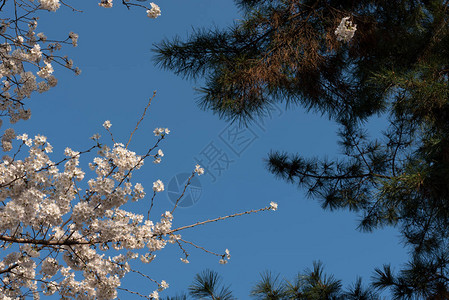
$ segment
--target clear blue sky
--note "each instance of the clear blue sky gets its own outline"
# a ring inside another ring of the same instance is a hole
[[[201,111],[196,104],[198,96],[193,90],[202,83],[185,81],[169,72],[159,70],[152,64],[152,44],[175,36],[186,37],[192,28],[229,25],[240,17],[232,1],[188,0],[160,0],[157,4],[162,8],[162,16],[155,20],[148,19],[142,9],[127,10],[116,0],[112,9],[99,8],[96,1],[73,1],[73,5],[85,12],[73,13],[69,8],[62,8],[56,13],[43,12],[37,31],[43,31],[47,36],[64,39],[70,30],[79,34],[79,47],[63,49],[83,71],[79,77],[62,68],[55,68],[55,74],[59,79],[59,85],[49,92],[33,97],[29,103],[32,113],[32,119],[18,123],[15,131],[46,135],[54,147],[55,157],[62,157],[65,146],[79,151],[91,145],[90,136],[97,132],[107,137],[101,125],[106,120],[110,120],[116,139],[125,142],[153,91],[157,89],[157,95],[146,118],[130,147],[137,152],[143,153],[155,140],[152,132],[155,127],[168,127],[172,132],[162,146],[165,156],[161,164],[155,166],[149,161],[134,177],[135,182],[141,182],[149,193],[153,181],[160,179],[167,184],[175,174],[192,171],[196,160],[211,142],[232,161],[215,181],[209,176],[200,177],[202,188],[201,198],[194,206],[177,210],[174,222],[176,227],[202,220],[265,206],[274,201],[279,204],[278,212],[267,212],[212,224],[183,232],[183,238],[220,253],[229,247],[232,257],[228,265],[220,265],[216,257],[188,247],[190,264],[180,263],[181,252],[176,246],[170,245],[158,254],[156,261],[147,265],[140,265],[140,270],[158,280],[166,280],[171,286],[163,295],[174,295],[187,289],[196,273],[208,268],[219,271],[238,299],[249,299],[249,291],[264,270],[270,270],[290,279],[299,271],[311,266],[314,260],[324,261],[326,271],[343,280],[345,286],[354,281],[357,275],[369,280],[374,268],[388,262],[397,267],[407,260],[406,251],[400,244],[399,233],[391,229],[381,230],[368,234],[356,231],[357,215],[343,212],[325,212],[316,201],[306,198],[304,191],[275,178],[265,170],[263,160],[271,149],[299,152],[305,156],[336,157],[340,153],[336,143],[336,126],[325,118],[312,114],[307,114],[299,106],[266,120],[265,128],[253,126],[245,134],[252,139],[242,153],[235,154],[223,141],[228,124],[209,112]],[[135,277],[130,277],[122,282],[125,287],[148,294],[156,288]],[[166,191],[156,197],[155,211],[161,212],[171,207]],[[146,211],[149,199],[145,199],[131,209]],[[131,295],[121,294],[121,299],[132,299]],[[84,166],[87,170],[87,161],[83,161]]]

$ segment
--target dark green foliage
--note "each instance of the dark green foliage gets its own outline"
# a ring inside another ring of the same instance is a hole
[[[184,294],[178,295],[174,297],[166,297],[165,300],[179,300],[198,299],[207,300],[205,299],[218,300],[236,300],[233,296],[229,286],[222,286],[222,279],[218,273],[214,271],[207,269],[196,275],[193,282],[188,289],[189,290],[188,295]]]
[[[358,277],[354,284],[346,290],[342,290],[341,280],[335,279],[333,275],[328,275],[324,273],[324,269],[321,262],[313,262],[313,269],[307,269],[302,273],[298,273],[294,280],[290,281],[286,279],[267,271],[261,274],[261,278],[251,289],[250,296],[255,299],[262,300],[380,300],[378,294],[370,287],[365,288],[362,284],[362,279]],[[194,282],[189,288],[189,294],[192,299],[234,299],[228,287],[220,289],[221,279],[217,272],[206,270],[195,276]],[[166,300],[185,300],[190,299],[185,295],[173,297],[167,297]],[[218,289],[221,292],[217,293]]]
[[[449,299],[449,266],[447,257],[449,242],[449,0],[342,0],[237,0],[237,4],[245,18],[227,29],[197,30],[185,41],[177,39],[156,45],[157,64],[188,78],[205,78],[200,105],[228,119],[247,121],[268,109],[272,103],[279,102],[317,111],[341,125],[339,135],[343,155],[337,160],[325,160],[318,158],[307,158],[277,150],[271,152],[267,160],[267,169],[280,178],[306,189],[309,196],[319,200],[325,209],[345,209],[359,213],[360,218],[359,229],[369,231],[385,226],[395,226],[401,231],[404,244],[410,249],[410,263],[397,273],[377,270],[376,288],[390,288],[397,299],[406,298]],[[354,37],[349,43],[337,42],[334,31],[342,17],[350,16],[358,28]],[[381,115],[389,121],[384,133],[376,138],[368,136],[365,129],[371,116]],[[354,286],[355,295],[361,291]]]
[[[187,295],[183,294],[181,295],[177,295],[173,297],[165,297],[164,300],[188,300],[188,299]]]
[[[355,283],[345,292],[342,294],[343,299],[352,300],[376,300],[380,299],[378,295],[374,290],[372,286],[364,287],[362,283],[362,278],[358,277]]]
[[[305,273],[306,283],[304,287],[305,299],[339,299],[341,290],[341,281],[336,279],[335,279],[333,275],[328,275],[324,274],[323,269],[321,262],[313,262],[313,270],[307,269]]]
[[[221,286],[221,278],[216,271],[206,270],[196,275],[193,283],[189,287],[189,293],[193,298],[198,299],[203,299],[226,300],[231,300],[235,299],[232,295],[230,288],[225,286]]]
[[[373,278],[373,286],[379,289],[391,288],[394,299],[449,299],[449,293],[447,289],[447,279],[443,273],[445,268],[447,268],[447,253],[441,253],[439,257],[435,257],[427,258],[427,262],[420,258],[415,258],[403,269],[396,276],[392,271],[389,265],[385,265],[383,269],[376,269]]]
[[[251,295],[256,299],[263,300],[277,300],[284,299],[286,295],[283,284],[279,278],[279,275],[274,276],[272,273],[267,271],[267,272],[261,274],[261,280],[253,287],[251,291]]]
[[[178,38],[155,45],[156,61],[161,67],[172,70],[177,74],[190,78],[206,77],[206,85],[200,89],[203,93],[201,101],[202,107],[212,110],[224,118],[246,120],[267,109],[273,101],[284,101],[288,103],[299,103],[310,109],[316,110],[337,118],[347,117],[355,112],[364,117],[384,107],[382,97],[384,89],[373,86],[365,92],[362,92],[368,84],[360,84],[370,78],[363,71],[345,63],[345,59],[355,60],[360,58],[356,57],[348,58],[344,51],[338,49],[338,45],[331,35],[343,15],[339,8],[326,6],[316,12],[314,2],[284,1],[239,1],[238,4],[245,9],[247,19],[225,30],[197,30],[184,42]],[[360,20],[359,26],[372,27],[374,20],[366,17],[366,24]],[[360,73],[358,78],[347,76],[355,72]]]
[[[302,273],[298,273],[293,282],[285,279],[280,280],[279,275],[274,275],[270,272],[261,273],[261,279],[253,288],[251,292],[251,296],[256,299],[263,300],[378,300],[379,296],[375,293],[371,287],[363,288],[361,278],[358,278],[355,284],[346,291],[342,290],[341,280],[335,279],[333,275],[328,275],[324,273],[324,269],[321,262],[313,262],[313,269],[307,269]]]

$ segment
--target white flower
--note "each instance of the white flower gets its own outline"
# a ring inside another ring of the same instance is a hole
[[[112,0],[101,0],[101,1],[98,5],[105,8],[110,8],[114,5],[113,4]]]
[[[134,189],[135,189],[134,192],[137,193],[142,193],[144,190],[143,186],[139,183],[136,183]]]
[[[18,141],[19,140],[22,140],[25,144],[26,145],[29,147],[31,147],[33,143],[32,139],[28,138],[28,135],[24,133],[24,134],[17,136]]]
[[[350,41],[353,37],[355,33],[357,25],[352,23],[349,19],[350,19],[350,17],[346,17],[341,20],[341,22],[337,28],[334,33],[337,36],[337,40],[346,42]]]
[[[93,135],[90,139],[95,140],[99,140],[101,136],[97,133]]]
[[[34,247],[29,244],[26,244],[20,247],[21,251],[25,252],[31,257],[35,258],[40,256],[40,253],[33,248]]]
[[[60,267],[57,261],[53,258],[47,257],[42,263],[41,270],[40,272],[44,274],[45,274],[46,277],[49,278],[55,275],[58,271]]]
[[[10,89],[11,85],[11,84],[8,80],[4,80],[2,81],[4,85],[5,86],[1,89],[4,91],[8,91]]]
[[[156,18],[160,16],[161,15],[161,11],[159,6],[153,3],[150,3],[151,7],[151,9],[146,11],[149,18]]]
[[[156,257],[156,255],[154,254],[150,255],[149,253],[144,254],[146,255],[141,255],[140,260],[144,263],[149,263],[153,261]]]
[[[277,203],[272,201],[271,203],[270,201],[270,210],[276,211],[278,207],[278,204]]]
[[[39,93],[42,93],[47,91],[51,88],[50,87],[45,81],[42,81],[38,83],[38,89]]]
[[[40,0],[41,8],[47,10],[51,11],[55,11],[60,7],[59,0]]]
[[[153,183],[153,191],[157,192],[161,192],[164,191],[164,185],[161,180],[157,180],[157,181]]]
[[[162,280],[159,286],[158,291],[162,291],[168,288],[169,286],[169,284],[164,280]]]
[[[228,259],[232,258],[231,257],[229,249],[227,249],[225,250],[226,256],[226,258]]]
[[[58,80],[53,76],[50,76],[47,78],[46,79],[48,83],[51,87],[55,87],[57,84]]]
[[[44,78],[48,78],[53,72],[54,71],[52,65],[50,63],[46,62],[45,63],[46,66],[40,69],[36,74],[41,77]]]
[[[159,136],[163,131],[162,132],[162,128],[155,128],[153,132],[155,135],[155,136]]]
[[[158,156],[159,156],[163,157],[164,155],[163,151],[160,149],[158,151]]]
[[[35,30],[37,28],[37,24],[38,24],[36,20],[33,20],[29,22],[28,26],[30,30]]]
[[[42,56],[42,54],[41,49],[39,44],[35,44],[31,50],[30,51],[30,60],[35,61],[39,61]]]
[[[187,264],[190,262],[188,260],[184,258],[180,258],[180,259],[183,263]]]
[[[3,140],[7,140],[10,141],[16,137],[16,136],[15,132],[13,128],[10,128],[6,129],[2,138]]]
[[[153,163],[158,164],[161,162],[161,158],[159,157],[157,157],[153,162]]]
[[[52,149],[53,151],[53,147],[48,143],[47,143],[44,149],[46,153],[50,153],[53,152]]]
[[[163,136],[170,133],[170,130],[167,128],[157,128],[152,132],[156,135],[154,136],[158,136],[162,135]]]
[[[28,136],[25,132],[24,134],[20,135],[17,136],[17,140],[21,140],[25,142],[28,138]]]
[[[41,32],[37,34],[37,38],[38,36],[39,38],[42,42],[44,42],[48,39],[47,38],[44,33]]]
[[[73,69],[73,60],[69,59],[66,61],[66,66],[65,64],[66,67],[71,69],[72,67]]]
[[[200,165],[197,164],[195,167],[194,173],[195,171],[198,175],[199,176],[203,174],[204,174],[204,168],[201,168]]]
[[[45,136],[37,135],[36,134],[34,141],[35,144],[41,146],[39,145],[43,145],[47,142],[47,138]]]
[[[228,263],[228,261],[223,259],[220,259],[219,262],[220,264],[224,264],[223,265]]]
[[[73,32],[70,32],[69,35],[70,40],[71,38],[72,44],[75,47],[77,47],[77,43],[79,35]]]
[[[64,151],[64,155],[68,157],[77,157],[79,154],[79,152],[73,151],[71,148],[67,147]]]
[[[59,285],[55,281],[51,281],[53,282],[43,283],[43,294],[47,296],[53,295],[54,293],[58,291],[58,287]]]
[[[103,127],[107,130],[112,126],[111,122],[108,120],[107,120],[103,123]]]
[[[157,291],[153,291],[149,296],[149,297],[157,300],[159,299],[159,295]]]
[[[8,141],[2,141],[1,143],[3,144],[1,145],[3,150],[3,151],[7,152],[11,151],[13,147],[12,148],[12,143]]]

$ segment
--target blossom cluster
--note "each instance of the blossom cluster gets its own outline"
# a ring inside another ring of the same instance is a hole
[[[132,174],[143,166],[146,158],[154,156],[163,156],[162,150],[158,149],[156,154],[151,154],[157,147],[152,147],[145,155],[138,155],[121,143],[114,143],[112,147],[100,144],[98,134],[93,146],[87,150],[79,152],[69,148],[64,149],[65,158],[57,162],[50,159],[53,149],[46,137],[37,134],[33,139],[26,134],[17,135],[11,128],[5,135],[11,144],[16,139],[20,144],[19,149],[28,149],[28,154],[22,159],[5,155],[0,165],[0,198],[3,204],[0,208],[0,241],[4,242],[1,248],[9,248],[9,252],[0,262],[1,283],[0,294],[10,298],[20,297],[27,290],[37,297],[40,290],[46,295],[58,294],[63,298],[86,299],[113,299],[117,297],[122,278],[128,273],[134,271],[131,267],[131,261],[138,259],[144,263],[151,263],[156,257],[156,252],[165,248],[168,243],[179,244],[182,239],[178,229],[173,229],[173,211],[166,211],[157,222],[150,221],[150,211],[147,217],[124,209],[125,203],[141,201],[146,195],[141,183],[132,183]],[[89,165],[90,171],[84,172],[80,166],[80,157],[94,151],[98,152]],[[158,286],[148,297],[158,299],[159,293],[169,286],[165,281],[158,282],[153,280]],[[163,182],[158,179],[153,184],[154,197],[165,189]],[[218,263],[226,264],[231,256],[227,248]],[[192,174],[202,175],[205,170],[196,164]],[[246,212],[206,221],[207,223],[249,213]],[[161,135],[170,131],[165,128],[157,128],[156,132]],[[107,130],[113,125],[107,120],[103,125]],[[86,172],[93,172],[91,178],[86,180]],[[269,206],[258,211],[273,209],[274,203]],[[205,223],[200,222],[184,228],[197,226]],[[121,253],[112,255],[110,248]],[[189,264],[187,257],[180,260]]]
[[[231,257],[229,249],[227,249],[226,248],[225,253],[219,261],[219,263],[225,265],[223,264],[227,264]]]
[[[89,151],[81,152],[66,148],[64,152],[66,157],[58,162],[52,161],[49,156],[52,151],[52,147],[44,136],[39,135],[30,139],[26,133],[16,137],[23,147],[28,148],[28,155],[22,160],[5,156],[0,166],[0,197],[4,204],[0,209],[0,240],[23,244],[0,260],[0,270],[14,269],[8,276],[2,278],[4,285],[0,287],[0,294],[10,297],[19,297],[25,287],[35,294],[41,288],[47,296],[57,292],[64,297],[90,299],[112,299],[116,297],[121,278],[131,270],[129,262],[139,257],[139,253],[146,249],[146,254],[141,254],[141,260],[148,263],[155,258],[154,252],[163,249],[170,240],[178,240],[180,236],[171,234],[173,215],[168,211],[164,213],[159,222],[154,223],[142,215],[126,211],[121,207],[130,200],[138,201],[146,197],[141,183],[131,184],[132,172],[143,166],[145,157],[127,149],[123,144],[115,143],[112,148],[97,143]],[[84,192],[80,187],[86,174],[79,166],[80,155],[97,148],[98,154],[88,166],[96,175],[87,181],[87,188]],[[118,250],[127,250],[126,255],[106,256],[106,251],[111,248]],[[169,286],[163,280],[159,285],[159,292]],[[163,191],[163,184],[159,179],[156,183],[158,191]],[[76,279],[75,274],[78,270],[83,272],[83,279]],[[15,136],[14,132],[8,132],[9,138]]]
[[[66,38],[62,40],[54,39],[50,42],[45,34],[37,31],[39,17],[32,17],[40,10],[55,12],[60,9],[63,3],[59,0],[23,0],[20,5],[15,5],[13,1],[4,1],[1,11],[10,12],[13,17],[0,19],[0,36],[4,42],[0,46],[0,115],[9,117],[10,123],[15,123],[20,120],[26,120],[30,118],[30,111],[24,107],[24,98],[30,98],[34,92],[41,93],[46,92],[57,85],[58,81],[54,74],[55,72],[54,66],[59,65],[71,70],[77,75],[81,74],[81,70],[75,66],[72,60],[66,56],[57,54],[65,44],[77,47],[79,35],[73,32],[69,32]],[[148,17],[155,18],[161,15],[161,9],[155,4],[151,2],[146,11]],[[112,0],[101,0],[99,5],[103,7],[112,7]],[[134,4],[127,0],[122,3],[127,6],[146,7],[139,4]]]
[[[152,132],[156,135],[154,136],[164,136],[170,133],[170,130],[167,128],[157,128]]]
[[[153,3],[150,3],[151,7],[151,9],[147,10],[147,16],[150,18],[156,18],[160,16],[161,15],[161,11],[159,6]]]
[[[56,86],[58,81],[54,74],[54,63],[64,66],[76,73],[80,73],[79,68],[75,68],[71,59],[57,55],[63,44],[70,44],[77,46],[78,34],[71,32],[65,40],[49,42],[45,34],[37,31],[38,25],[38,18],[33,18],[29,16],[40,9],[55,11],[61,6],[58,0],[40,0],[39,2],[27,1],[26,5],[19,5],[15,7],[15,14],[20,22],[13,19],[4,19],[0,25],[0,36],[4,41],[0,46],[0,115],[9,117],[9,122],[13,124],[20,120],[29,120],[31,113],[29,109],[25,109],[23,100],[30,97],[34,92],[43,93]],[[11,2],[7,1],[3,9],[7,9]]]
[[[350,21],[350,17],[344,17],[341,21],[335,32],[334,32],[336,36],[338,41],[348,42],[352,39],[357,29],[357,25],[352,23],[352,21]]]
[[[41,8],[47,10],[55,12],[60,6],[59,0],[39,0]]]
[[[204,174],[204,168],[201,168],[200,165],[197,164],[195,167],[195,168],[194,172],[198,174],[199,177],[201,175]]]

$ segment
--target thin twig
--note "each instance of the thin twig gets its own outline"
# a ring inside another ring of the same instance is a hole
[[[226,216],[199,222],[194,224],[183,226],[172,230],[168,232],[167,233],[167,234],[171,234],[175,232],[205,224],[218,221],[224,220],[230,218],[258,212],[262,211],[269,210],[272,208],[270,207],[266,207],[260,209],[247,211],[245,212],[238,213],[231,215]]]
[[[183,242],[191,245],[198,249],[200,249],[210,254],[211,254],[215,255],[219,257],[223,257],[223,255],[221,254],[215,253],[206,249],[203,247],[197,245],[189,241],[188,241],[181,239],[179,240]]]
[[[133,294],[137,295],[143,298],[149,299],[153,299],[153,298],[139,293],[125,288],[117,287],[118,290],[122,290],[130,293]]]
[[[149,221],[150,215],[150,213],[154,203],[154,199],[156,195],[156,194],[155,190],[153,196],[151,199],[151,204],[149,209],[148,212],[147,217]]]
[[[73,11],[80,12],[82,13],[83,11],[76,9],[73,7],[67,4],[61,0],[60,1],[63,5],[68,7],[72,9]]]
[[[187,259],[190,254],[184,249],[179,241],[180,240],[175,240],[177,244],[182,251],[186,259]]]
[[[110,128],[106,128],[107,131],[110,135],[113,143],[116,144],[116,142],[115,142],[112,132],[108,129]]]
[[[157,285],[161,285],[158,282],[147,275],[137,270],[131,269],[130,271],[134,273],[136,273],[140,275],[145,278],[146,278],[151,281],[157,284]]]
[[[183,197],[187,188],[190,184],[191,183],[191,179],[195,176],[195,172],[192,172],[192,174],[188,179],[187,183],[185,185],[182,193],[178,198],[173,209],[172,209],[171,213],[172,215],[174,211],[177,207],[181,198]]]
[[[145,116],[147,110],[151,104],[152,101],[156,94],[156,91],[154,91],[152,97],[150,98],[148,103],[144,110],[142,115],[140,119],[137,123],[136,126],[132,132],[127,143],[125,148],[127,149],[129,144],[130,144],[133,134],[137,131],[139,124],[141,123]]]

